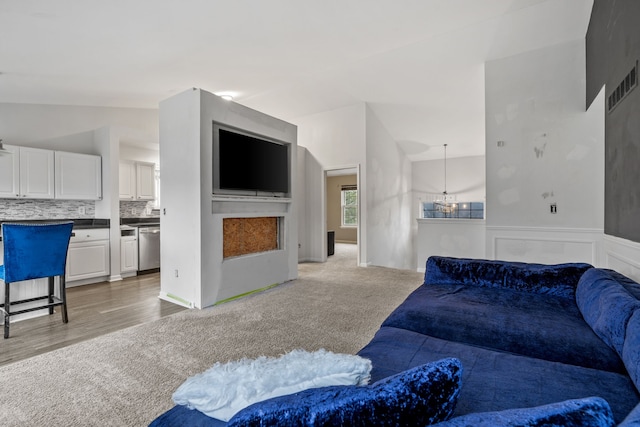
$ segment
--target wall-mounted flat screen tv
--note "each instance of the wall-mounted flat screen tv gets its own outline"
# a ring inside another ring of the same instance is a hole
[[[288,197],[290,193],[290,144],[242,130],[220,124],[213,123],[213,194],[271,197]]]

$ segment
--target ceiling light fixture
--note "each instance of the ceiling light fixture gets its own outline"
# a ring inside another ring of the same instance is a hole
[[[233,101],[234,97],[232,95],[228,94],[223,94],[219,96],[225,100],[229,101]]]
[[[452,195],[447,192],[447,158],[446,154],[447,144],[444,144],[444,190],[441,195],[437,195],[435,198],[434,204],[437,210],[445,214],[451,214],[456,210],[457,206],[455,202],[457,196]]]

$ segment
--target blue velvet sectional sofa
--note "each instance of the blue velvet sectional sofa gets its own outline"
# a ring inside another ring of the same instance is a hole
[[[640,285],[615,271],[595,268],[583,263],[548,265],[483,260],[430,257],[427,262],[424,282],[386,319],[371,341],[358,354],[373,361],[372,380],[375,387],[421,367],[455,360],[462,368],[457,388],[450,396],[455,402],[445,402],[452,410],[434,424],[440,427],[485,426],[640,426]],[[153,426],[183,425],[223,426],[228,424],[177,405],[154,421]],[[343,423],[337,425],[418,425],[387,422],[382,418]],[[312,408],[314,400],[308,405],[308,396],[335,391],[324,390],[284,398],[294,408],[297,398]],[[256,421],[252,425],[280,425]],[[275,403],[266,401],[264,409]],[[276,402],[282,409],[282,398]]]

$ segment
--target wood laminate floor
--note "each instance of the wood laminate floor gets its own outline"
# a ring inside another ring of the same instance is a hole
[[[47,315],[11,323],[9,340],[0,338],[0,366],[4,365],[121,329],[155,320],[186,309],[182,307],[159,299],[160,285],[160,273],[152,273],[129,278],[116,282],[107,282],[67,288],[67,299],[69,323],[63,324],[58,306],[54,315]]]

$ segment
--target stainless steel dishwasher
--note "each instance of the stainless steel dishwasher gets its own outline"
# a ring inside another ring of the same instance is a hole
[[[139,247],[139,263],[138,272],[144,272],[150,270],[152,271],[159,270],[160,266],[160,226],[154,226],[139,227],[138,231]]]

